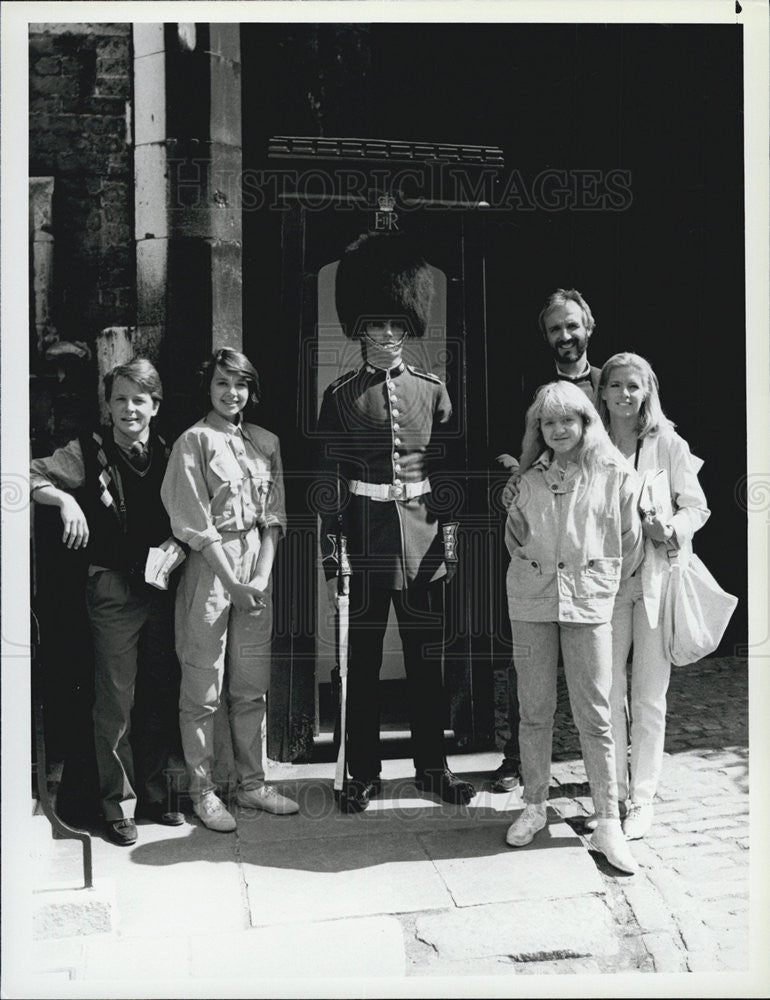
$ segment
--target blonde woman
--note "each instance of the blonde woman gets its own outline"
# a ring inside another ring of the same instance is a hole
[[[669,550],[690,550],[693,535],[709,517],[706,500],[696,475],[703,462],[691,455],[687,442],[676,433],[661,409],[657,378],[646,359],[632,353],[619,353],[607,360],[600,375],[598,410],[614,444],[643,476],[665,470],[670,488],[670,509],[643,518],[645,553],[643,565],[620,586],[612,619],[613,645],[613,683],[611,700],[619,801],[630,799],[623,827],[627,840],[640,839],[648,832],[653,820],[653,802],[661,770],[665,736],[666,702],[671,666],[663,647],[661,618],[669,572],[668,555]],[[624,706],[627,695],[627,658],[633,642],[633,655],[630,700],[631,732],[630,781],[628,762],[628,733]]]
[[[612,673],[611,618],[614,600],[622,579],[630,575],[642,559],[641,525],[637,509],[637,482],[634,473],[613,446],[592,403],[580,389],[561,380],[541,387],[527,413],[519,475],[511,478],[505,541],[512,557],[506,581],[521,718],[519,730],[525,809],[508,830],[506,842],[515,848],[529,843],[546,824],[559,646],[562,653],[571,706],[578,730],[598,822],[591,844],[621,871],[632,873],[638,868],[622,835],[618,809],[615,760],[609,702]]]

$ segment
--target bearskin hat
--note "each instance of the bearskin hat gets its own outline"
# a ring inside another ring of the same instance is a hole
[[[411,237],[403,233],[366,232],[360,236],[346,248],[337,270],[335,292],[337,312],[347,338],[353,338],[359,335],[361,324],[369,320],[400,319],[406,322],[408,332],[415,337],[422,337],[427,325],[434,287],[430,269],[424,258],[417,250]]]

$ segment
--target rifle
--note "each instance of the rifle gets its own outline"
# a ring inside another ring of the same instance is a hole
[[[337,528],[335,544],[338,565],[337,572],[337,596],[335,620],[335,634],[339,683],[339,729],[340,739],[333,786],[335,793],[342,793],[346,774],[346,717],[349,621],[349,593],[346,592],[345,579],[350,577],[351,570],[347,554],[347,541],[342,529],[342,520],[339,473],[338,467],[337,484]]]

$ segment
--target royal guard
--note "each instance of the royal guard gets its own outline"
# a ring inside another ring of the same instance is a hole
[[[364,233],[345,250],[336,275],[336,308],[346,336],[360,341],[362,365],[335,380],[324,393],[318,424],[320,466],[325,482],[336,486],[327,492],[338,499],[320,509],[322,554],[330,601],[337,608],[340,591],[349,589],[349,647],[347,693],[347,763],[350,775],[339,798],[343,812],[361,812],[380,790],[379,681],[384,637],[391,603],[395,609],[406,668],[414,764],[418,786],[452,803],[468,803],[476,789],[449,771],[443,747],[445,708],[442,680],[444,586],[456,568],[456,522],[446,523],[431,494],[430,469],[446,468],[451,403],[442,379],[401,360],[405,337],[424,335],[433,293],[431,270],[406,234]],[[350,573],[339,586],[339,536],[347,550]]]

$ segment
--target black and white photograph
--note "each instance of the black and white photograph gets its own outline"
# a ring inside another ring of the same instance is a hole
[[[770,336],[768,332],[768,8],[755,0],[650,2],[247,0],[241,3],[41,2],[2,6],[2,243],[2,993],[3,997],[520,996],[767,996],[767,711],[770,706]]]

